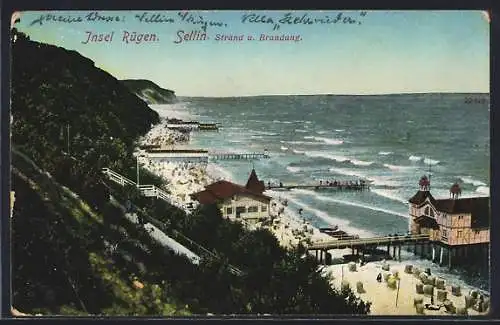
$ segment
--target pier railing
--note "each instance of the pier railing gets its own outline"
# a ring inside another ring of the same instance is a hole
[[[317,190],[321,189],[342,190],[356,190],[360,191],[369,189],[369,185],[366,183],[352,183],[354,184],[346,183],[339,183],[334,185],[324,184],[282,184],[278,185],[272,184],[266,186],[266,189],[277,190],[306,189],[313,189]]]
[[[390,244],[402,244],[416,242],[423,242],[429,240],[429,235],[409,235],[407,236],[393,236],[365,238],[327,241],[315,243],[307,247],[308,250],[315,250],[338,249],[365,246],[380,246]]]
[[[123,186],[127,185],[131,185],[136,186],[137,184],[128,178],[121,175],[122,174],[117,173],[112,170],[108,168],[103,168],[102,171],[109,179]]]
[[[178,203],[167,193],[154,185],[141,185],[137,186],[137,183],[112,170],[108,168],[103,168],[102,171],[109,179],[122,186],[129,185],[136,186],[142,195],[149,197],[154,197],[158,199],[161,199],[173,206],[175,206],[183,210],[188,214],[191,212],[182,205]]]
[[[213,160],[243,160],[264,159],[269,159],[270,155],[266,152],[262,153],[241,153],[219,152],[210,152],[209,154],[209,158]]]

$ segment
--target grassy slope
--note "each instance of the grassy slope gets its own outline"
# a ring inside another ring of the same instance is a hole
[[[26,156],[13,152],[13,184],[17,193],[17,197],[13,220],[13,240],[14,252],[18,253],[13,255],[13,269],[19,272],[15,274],[14,305],[24,311],[46,314],[85,315],[92,314],[115,315],[186,315],[190,313],[178,304],[164,302],[162,283],[149,283],[141,279],[147,275],[140,258],[146,253],[133,245],[122,245],[116,254],[111,254],[104,245],[104,241],[112,242],[135,241],[143,243],[155,245],[146,239],[147,234],[138,232],[123,216],[117,214],[113,220],[106,220],[102,214],[94,210],[83,200],[70,190],[60,185],[56,180],[39,168]],[[39,268],[37,272],[20,266],[36,262]],[[133,286],[133,280],[138,277],[145,287],[139,290]],[[25,241],[28,236],[32,241]],[[25,284],[20,283],[20,277]]]

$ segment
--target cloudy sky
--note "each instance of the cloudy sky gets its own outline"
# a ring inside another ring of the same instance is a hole
[[[287,11],[256,11],[180,12],[207,21],[220,22],[223,26],[207,26],[208,40],[176,43],[179,31],[200,31],[200,25],[182,20],[178,11],[130,11],[98,12],[102,16],[117,16],[120,21],[108,22],[87,21],[88,11],[61,12],[23,12],[17,28],[29,35],[31,39],[75,50],[95,61],[96,65],[120,79],[149,79],[163,87],[174,90],[178,96],[238,96],[290,94],[372,94],[430,92],[489,92],[489,24],[480,11],[367,11],[365,15],[360,11],[310,11],[292,12],[293,17],[332,20],[340,14],[351,17],[355,23],[344,23],[342,19],[336,23],[290,24],[282,23],[277,31],[273,29]],[[128,43],[123,41],[123,32],[156,34],[156,42]],[[114,32],[113,42],[85,43],[89,33],[97,34]],[[259,41],[260,34],[300,36],[301,41]],[[252,35],[257,40],[233,42],[216,40],[217,35]],[[242,18],[249,14],[264,15],[274,23],[253,23]],[[163,20],[169,19],[174,22],[147,22],[138,20],[144,13],[148,18],[156,14]],[[40,20],[40,16],[49,14],[75,22]]]

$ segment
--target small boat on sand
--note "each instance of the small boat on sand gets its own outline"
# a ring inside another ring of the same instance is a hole
[[[325,233],[329,232],[333,232],[338,230],[338,225],[333,226],[335,227],[325,227],[319,228],[320,231]]]

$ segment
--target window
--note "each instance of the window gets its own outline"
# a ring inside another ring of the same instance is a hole
[[[429,208],[428,205],[425,209],[425,215],[429,215]]]
[[[463,234],[462,235],[462,230],[458,230],[457,233],[457,238],[462,238]]]
[[[233,213],[233,211],[232,207],[227,207],[226,210],[226,214],[228,215],[232,215]]]
[[[246,213],[247,211],[245,206],[240,206],[236,207],[236,214]]]
[[[447,240],[447,230],[444,230],[444,228],[441,232],[442,241],[443,240]]]
[[[267,211],[267,207],[268,206],[264,205],[262,206],[261,207],[261,212],[266,212]]]
[[[248,213],[253,213],[258,212],[258,206],[250,206],[248,209]]]
[[[236,206],[236,218],[239,218],[242,213],[246,213],[246,207],[242,206],[238,206],[237,208]]]

